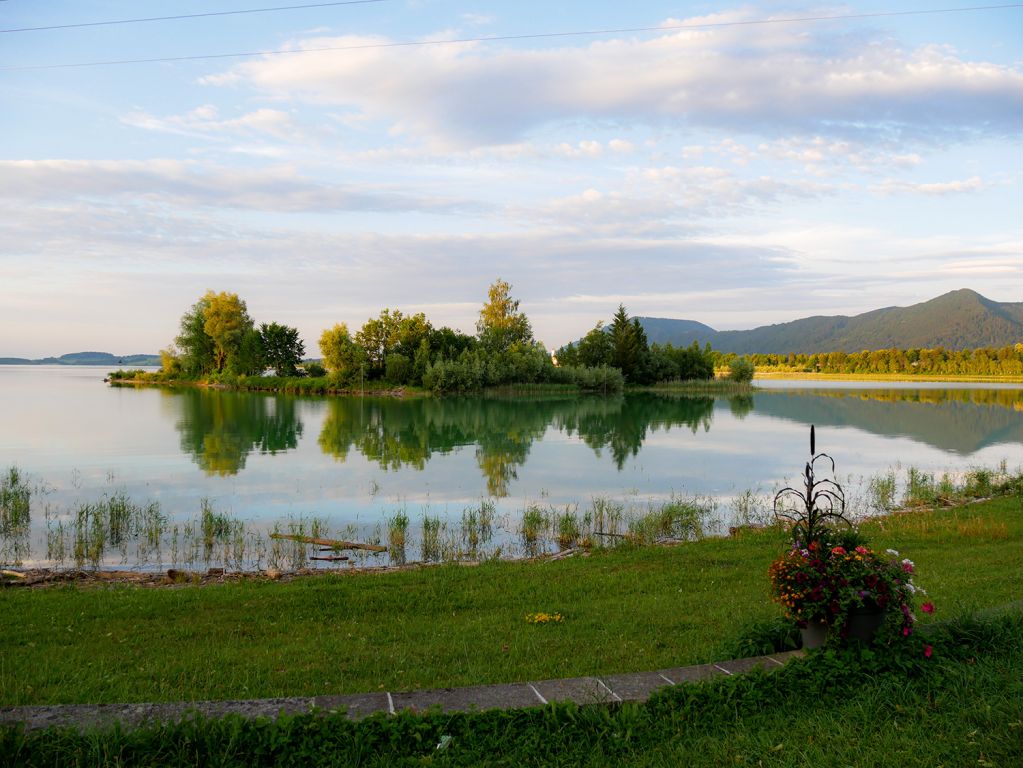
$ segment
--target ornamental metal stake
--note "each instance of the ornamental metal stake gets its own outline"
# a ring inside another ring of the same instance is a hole
[[[832,457],[825,453],[817,454],[815,450],[815,427],[810,425],[810,460],[805,464],[803,490],[787,487],[778,492],[774,499],[774,512],[776,519],[791,524],[794,542],[802,542],[804,547],[820,539],[827,528],[836,522],[851,526],[850,521],[844,516],[845,508],[844,492],[840,484],[831,478],[815,479],[815,463],[824,458],[830,462],[832,478],[835,471],[835,463]]]

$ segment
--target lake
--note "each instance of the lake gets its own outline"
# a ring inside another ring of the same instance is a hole
[[[106,368],[47,366],[0,366],[0,394],[4,407],[0,446],[0,469],[16,466],[34,490],[30,525],[15,547],[9,529],[0,561],[66,565],[83,556],[82,531],[96,522],[82,508],[114,497],[142,506],[157,504],[167,536],[177,527],[178,543],[157,542],[140,557],[111,545],[109,530],[100,563],[154,567],[196,559],[197,539],[224,531],[223,520],[245,523],[246,551],[237,558],[262,566],[278,557],[294,564],[297,552],[272,551],[262,535],[276,524],[280,530],[386,542],[393,519],[408,517],[406,537],[410,560],[420,557],[423,518],[438,523],[450,549],[466,548],[466,526],[486,517],[485,546],[472,554],[521,554],[523,512],[530,508],[545,510],[551,521],[567,512],[581,518],[593,510],[595,498],[635,516],[673,498],[697,499],[707,512],[703,527],[710,534],[764,513],[777,489],[796,481],[808,454],[809,425],[816,425],[817,447],[833,456],[854,512],[867,511],[870,479],[893,471],[901,484],[907,468],[959,476],[972,467],[1020,466],[1023,453],[1023,388],[1015,385],[920,384],[763,381],[752,395],[735,397],[632,394],[617,397],[441,398],[300,397],[211,390],[113,387],[102,382]],[[203,503],[213,514],[202,528]],[[388,562],[385,556],[358,562]]]

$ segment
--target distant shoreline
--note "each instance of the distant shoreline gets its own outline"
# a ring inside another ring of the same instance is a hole
[[[1007,383],[1023,385],[1023,376],[996,376],[933,374],[898,374],[866,373],[862,374],[842,373],[822,373],[787,371],[764,371],[756,370],[753,380],[775,379],[838,381],[915,382],[983,383]]]

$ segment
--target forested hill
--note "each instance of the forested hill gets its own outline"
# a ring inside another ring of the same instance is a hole
[[[763,353],[813,353],[837,351],[854,352],[864,350],[930,348],[942,347],[951,350],[985,347],[1003,347],[1023,342],[1023,303],[1001,303],[992,301],[971,290],[963,289],[948,293],[928,301],[907,307],[889,307],[854,316],[818,316],[742,331],[718,331],[695,321],[639,317],[650,343],[688,346],[695,340],[702,345],[709,342],[715,350],[740,354]]]
[[[31,359],[11,357],[0,357],[0,365],[92,365],[115,366],[152,366],[160,364],[160,356],[155,354],[138,354],[119,356],[104,352],[79,352],[66,354],[59,357],[50,357],[39,359]]]

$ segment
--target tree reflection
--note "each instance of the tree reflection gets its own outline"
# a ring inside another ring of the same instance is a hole
[[[636,455],[649,431],[683,425],[694,431],[710,427],[713,408],[713,397],[665,397],[638,395],[618,398],[574,397],[564,399],[488,398],[456,398],[403,400],[362,398],[339,398],[330,400],[319,443],[324,452],[344,462],[353,448],[383,469],[394,470],[408,466],[421,470],[434,453],[447,453],[461,446],[475,445],[475,458],[492,496],[503,497],[527,459],[532,445],[551,427],[578,436],[599,455],[607,448],[619,470],[630,456]]]
[[[165,392],[180,408],[180,417],[176,424],[181,440],[181,446],[208,475],[234,475],[245,466],[247,456],[254,450],[264,453],[274,454],[296,448],[304,427],[297,416],[294,397],[191,388]]]

